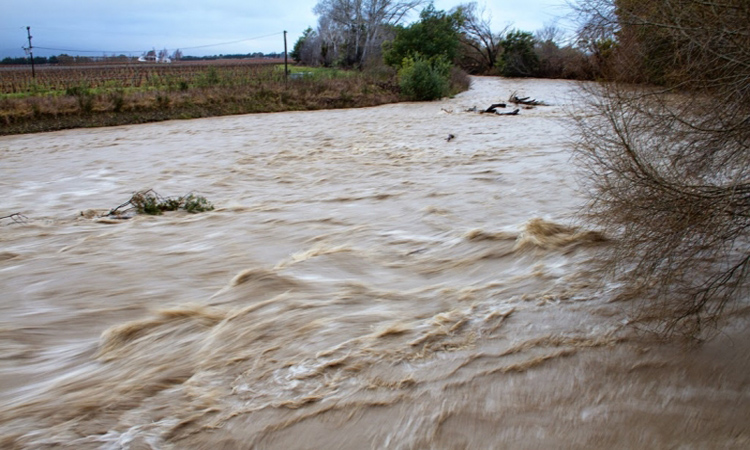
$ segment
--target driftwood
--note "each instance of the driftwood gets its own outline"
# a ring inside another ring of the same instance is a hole
[[[505,108],[507,105],[504,103],[497,103],[490,105],[486,110],[480,110],[475,106],[464,111],[469,112],[478,112],[479,114],[483,114],[508,115],[517,115],[521,111],[518,109],[513,110],[515,111],[502,113],[497,111],[497,108]]]
[[[486,109],[481,113],[497,113],[497,108],[505,108],[507,104],[503,103],[496,103],[491,105]]]
[[[548,105],[545,102],[536,100],[529,97],[518,97],[517,93],[513,92],[508,101],[517,105],[520,104],[532,106],[544,106]]]

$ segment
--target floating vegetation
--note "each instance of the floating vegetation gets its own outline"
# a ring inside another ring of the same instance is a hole
[[[210,211],[214,209],[214,205],[204,197],[199,195],[195,195],[191,193],[181,197],[163,197],[152,189],[134,193],[128,201],[110,210],[105,216],[125,219],[130,218],[134,214],[160,215],[167,211],[174,211],[182,209],[190,213],[196,213]]]

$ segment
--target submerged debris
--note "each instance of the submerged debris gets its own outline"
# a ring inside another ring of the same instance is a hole
[[[481,113],[497,113],[497,108],[505,108],[507,104],[503,103],[496,103],[491,105],[486,109]]]
[[[510,115],[517,115],[521,111],[518,109],[513,110],[515,111],[509,112],[498,112],[498,108],[506,108],[508,104],[504,103],[494,103],[485,109],[481,110],[475,106],[471,108],[465,110],[465,112],[477,112],[480,114]]]
[[[514,91],[510,96],[508,101],[517,105],[520,104],[531,106],[547,106],[547,103],[533,99],[529,97],[518,97],[518,93]]]
[[[21,224],[23,223],[27,223],[28,219],[29,218],[20,213],[14,213],[9,215],[1,217],[0,216],[0,220],[6,219],[10,219],[15,223]]]
[[[132,217],[136,214],[161,215],[166,211],[173,211],[182,209],[190,213],[196,213],[214,210],[214,206],[204,197],[195,195],[191,193],[185,196],[175,198],[173,197],[163,197],[152,189],[134,193],[128,201],[110,210],[105,216],[117,219],[128,219]]]

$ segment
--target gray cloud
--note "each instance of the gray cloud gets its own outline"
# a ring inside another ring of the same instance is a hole
[[[90,50],[99,53],[141,52],[153,48],[186,49],[185,54],[197,55],[260,52],[279,52],[283,50],[282,30],[289,31],[289,46],[293,44],[307,26],[315,27],[317,19],[312,10],[317,0],[256,1],[224,0],[212,1],[198,0],[164,1],[140,0],[121,1],[81,0],[74,1],[46,0],[37,1],[21,0],[4,0],[3,13],[0,19],[0,57],[24,55],[22,47],[26,45],[26,26],[31,26],[36,55],[43,56],[55,55],[67,50]],[[509,0],[487,2],[497,30],[511,22],[518,28],[534,31],[558,14],[553,5],[560,5],[564,0],[528,0],[521,2]],[[447,10],[459,4],[461,0],[435,0],[435,8]],[[268,35],[272,36],[230,44],[226,43]],[[46,51],[40,47],[57,49]],[[208,45],[212,47],[191,48]]]

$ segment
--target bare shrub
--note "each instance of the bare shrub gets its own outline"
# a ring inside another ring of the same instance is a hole
[[[469,89],[471,84],[471,79],[467,73],[463,69],[453,66],[450,71],[450,77],[451,93],[456,94],[465,91]]]
[[[698,0],[659,0],[655,3],[638,0],[604,2],[597,0],[591,6],[617,6],[619,44],[610,75],[615,81],[591,87],[589,111],[576,117],[580,136],[576,151],[583,170],[584,185],[589,191],[588,217],[616,240],[602,265],[605,275],[621,284],[620,298],[639,299],[638,319],[666,335],[698,336],[715,328],[716,323],[741,303],[747,292],[750,261],[750,35],[746,26],[750,17],[750,5],[745,0],[727,0],[717,3]],[[627,84],[619,81],[651,81],[651,85]],[[624,66],[622,60],[639,63]]]
[[[565,44],[563,30],[552,25],[548,25],[535,33],[535,51],[538,57],[540,65],[536,75],[541,78],[560,78],[586,80],[594,79],[590,61],[591,56],[586,54],[583,50],[570,44]]]

